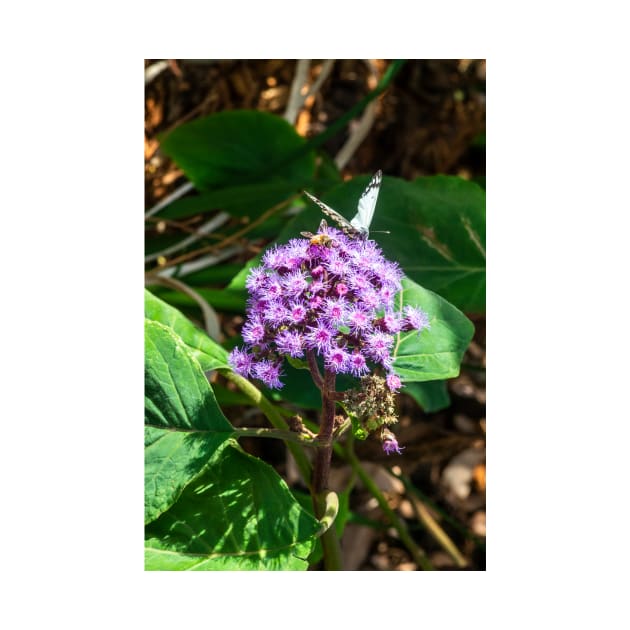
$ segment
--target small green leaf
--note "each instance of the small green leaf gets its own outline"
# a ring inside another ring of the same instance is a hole
[[[213,460],[213,464],[204,474],[189,485],[175,505],[146,528],[145,565],[146,570],[305,570],[315,537],[321,528],[321,524],[301,508],[282,479],[271,466],[245,453],[238,446],[228,446]]]
[[[459,374],[461,359],[474,334],[474,327],[471,321],[455,307],[436,294],[420,286],[408,278],[402,280],[403,289],[398,296],[400,307],[409,306],[421,307],[429,316],[430,328],[420,332],[414,331],[399,333],[397,342],[393,352],[395,372],[406,382],[432,381],[455,377]]]
[[[197,328],[180,312],[145,289],[145,318],[159,322],[172,329],[188,348],[193,356],[198,360],[204,372],[221,368],[229,368],[227,358],[228,354],[226,350],[207,336],[204,332]]]
[[[186,345],[170,328],[159,322],[145,319],[145,523],[155,519],[175,502],[185,486],[203,471],[213,456],[233,433],[233,429],[218,407],[211,388],[198,362],[192,355]]]

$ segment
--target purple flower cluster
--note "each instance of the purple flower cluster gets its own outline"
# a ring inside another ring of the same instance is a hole
[[[257,378],[271,388],[282,388],[281,369],[283,357],[304,358],[309,351],[321,357],[327,370],[360,377],[372,371],[370,365],[380,365],[387,371],[387,387],[396,392],[401,386],[400,378],[393,372],[391,354],[397,332],[429,328],[428,316],[420,308],[406,307],[403,313],[395,311],[394,297],[401,288],[402,272],[397,264],[386,260],[375,241],[347,237],[341,230],[323,225],[316,237],[290,240],[286,245],[275,246],[265,252],[261,266],[251,269],[246,284],[250,295],[247,311],[247,319],[242,329],[245,349],[234,348],[230,355],[230,363],[238,374]]]

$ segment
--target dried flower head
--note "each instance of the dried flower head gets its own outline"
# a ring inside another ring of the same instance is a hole
[[[398,421],[396,410],[394,393],[387,385],[386,379],[375,375],[361,377],[360,387],[346,391],[344,401],[350,413],[354,415],[362,427],[370,433],[383,426],[393,424]]]

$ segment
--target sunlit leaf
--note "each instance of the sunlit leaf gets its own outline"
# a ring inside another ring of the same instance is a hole
[[[398,295],[399,305],[420,307],[428,314],[430,327],[419,332],[412,331],[399,334],[393,353],[395,370],[406,382],[433,381],[455,377],[459,374],[461,359],[473,336],[474,326],[468,318],[450,303],[431,291],[425,289],[408,278],[403,278],[403,291]]]
[[[227,352],[224,348],[209,338],[207,334],[196,327],[179,311],[154,295],[145,289],[145,318],[159,322],[172,329],[188,348],[199,363],[204,371],[228,367]]]
[[[210,386],[199,363],[184,343],[170,328],[159,322],[145,319],[145,522],[150,522],[170,507],[177,499],[185,486],[201,473],[208,465],[211,458],[233,433],[232,427],[219,409]]]
[[[306,559],[311,551],[315,535],[320,529],[320,524],[301,507],[291,494],[286,484],[271,466],[243,452],[238,447],[227,446],[202,476],[188,486],[177,503],[146,529],[145,566],[147,570],[305,570],[308,565]]]

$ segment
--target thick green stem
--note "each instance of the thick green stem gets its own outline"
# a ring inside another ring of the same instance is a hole
[[[325,571],[337,571],[342,570],[342,561],[340,543],[337,534],[335,524],[333,522],[320,538],[323,550],[323,559]],[[326,496],[329,492],[325,491],[317,495],[313,495],[313,503],[318,520],[324,520],[326,516]]]

